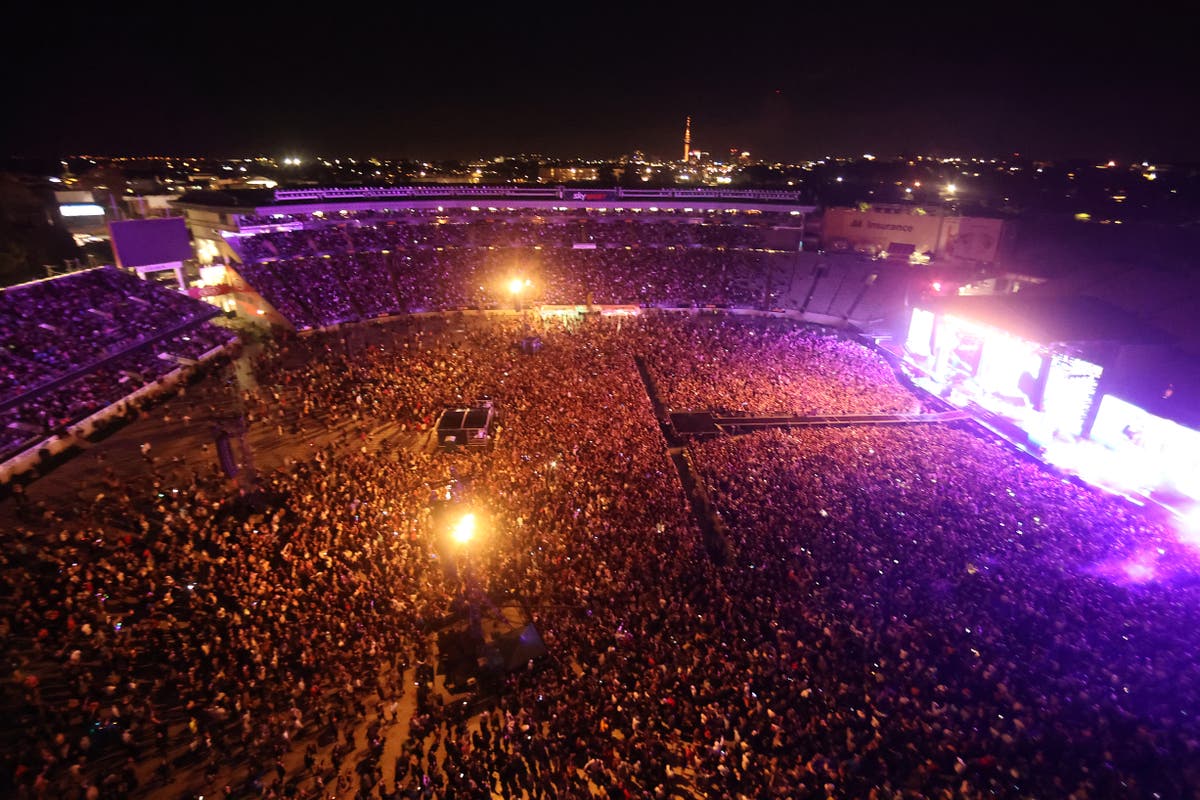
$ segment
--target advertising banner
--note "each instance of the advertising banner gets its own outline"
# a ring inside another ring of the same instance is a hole
[[[1003,224],[1003,220],[973,217],[945,217],[942,228],[941,241],[937,251],[940,256],[953,259],[988,263],[995,261]]]
[[[619,199],[619,194],[617,190],[613,189],[589,189],[585,190],[565,189],[563,192],[563,199],[574,201],[610,201]]]

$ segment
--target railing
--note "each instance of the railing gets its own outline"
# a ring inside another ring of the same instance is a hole
[[[443,185],[412,187],[373,187],[297,189],[277,189],[274,194],[276,202],[439,197],[503,197],[598,201],[615,201],[625,199],[705,200],[720,200],[750,202],[774,201],[800,204],[801,193],[774,190],[684,189],[649,189],[540,187]]]
[[[639,198],[704,199],[749,200],[757,201],[772,200],[791,202],[801,202],[801,193],[776,190],[744,190],[698,189],[615,189],[619,198]]]

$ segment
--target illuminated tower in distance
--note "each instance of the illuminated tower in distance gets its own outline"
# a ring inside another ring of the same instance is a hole
[[[688,160],[690,155],[690,115],[686,119],[683,143],[683,161],[685,164]]]

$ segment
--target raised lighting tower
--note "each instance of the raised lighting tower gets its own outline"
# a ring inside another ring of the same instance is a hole
[[[685,124],[685,128],[683,144],[683,162],[687,164],[690,154],[690,142],[691,138],[690,131],[690,116],[687,116]]]
[[[470,545],[476,534],[476,516],[472,513],[466,513],[451,531],[452,538],[460,548],[464,564],[463,591],[468,608],[468,629],[471,639],[480,648],[484,643],[480,605],[482,591],[475,579],[470,551]]]

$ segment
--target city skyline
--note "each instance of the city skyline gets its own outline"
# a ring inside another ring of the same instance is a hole
[[[972,21],[927,11],[922,19],[886,14],[849,19],[818,11],[739,11],[680,19],[607,6],[604,15],[501,9],[449,19],[432,12],[314,20],[296,12],[255,7],[222,21],[196,20],[182,28],[153,17],[117,13],[57,21],[48,39],[29,35],[8,54],[23,77],[10,94],[11,123],[0,137],[1,156],[59,156],[72,153],[233,155],[238,153],[355,154],[387,158],[460,159],[500,153],[540,152],[552,157],[607,158],[638,150],[662,158],[677,159],[686,119],[691,116],[692,148],[719,154],[736,148],[768,161],[800,161],[827,155],[925,153],[944,155],[1020,153],[1032,157],[1181,161],[1200,160],[1200,144],[1190,135],[1198,113],[1188,100],[1193,69],[1165,20],[1152,28],[1096,18],[1085,22],[1010,12],[1012,18]]]

